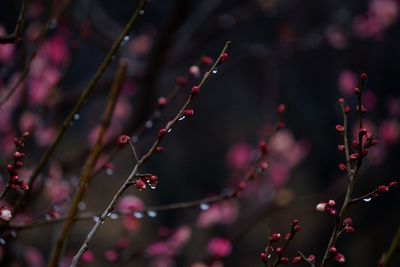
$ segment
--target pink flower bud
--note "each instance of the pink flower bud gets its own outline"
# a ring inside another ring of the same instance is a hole
[[[194,115],[194,110],[192,109],[187,109],[183,111],[183,115],[186,117],[190,117]]]
[[[343,133],[345,129],[342,125],[336,125],[336,129],[339,133]]]
[[[119,144],[125,144],[129,142],[130,138],[128,135],[121,135],[119,138]]]
[[[348,169],[346,165],[342,163],[341,162],[338,166],[341,171],[343,171],[347,172]]]
[[[279,261],[280,261],[281,264],[288,264],[289,263],[289,259],[286,257],[281,257]]]
[[[191,90],[191,95],[194,96],[198,94],[199,94],[200,90],[199,86],[193,86]]]
[[[345,258],[343,254],[339,253],[337,253],[335,257],[335,260],[340,263],[344,263],[345,262]]]
[[[324,212],[326,209],[327,203],[321,202],[322,203],[318,203],[316,207],[316,210],[322,212]]]
[[[145,189],[146,189],[146,185],[145,182],[140,179],[138,179],[135,181],[135,185],[138,190],[141,191]]]
[[[279,233],[275,233],[271,235],[269,239],[269,242],[273,243],[274,242],[279,241],[280,237],[281,239],[281,234]]]
[[[176,84],[181,87],[182,87],[186,86],[188,82],[186,78],[182,76],[178,76],[176,80]]]
[[[165,106],[167,103],[167,99],[164,97],[159,97],[157,103],[158,101],[158,107],[161,108],[165,107]]]
[[[265,252],[261,252],[263,253],[260,253],[260,259],[262,262],[266,262],[268,259],[268,257],[266,253]]]
[[[389,191],[389,187],[384,185],[380,185],[378,188],[379,193],[385,193]]]
[[[201,61],[201,64],[205,66],[210,66],[214,63],[213,62],[212,58],[211,58],[207,56],[203,56],[200,61]]]
[[[328,251],[330,254],[336,254],[337,252],[337,251],[336,247],[330,247]]]
[[[285,113],[286,111],[286,106],[283,104],[279,104],[278,108],[277,109],[277,113],[280,114],[280,115]]]
[[[368,78],[367,74],[366,73],[362,73],[360,76],[360,80],[362,81],[366,81]]]
[[[221,53],[219,60],[220,58],[220,62],[225,62],[227,60],[228,56],[228,54],[227,53],[223,53],[222,55]]]
[[[160,153],[162,153],[164,150],[165,149],[161,146],[157,146],[155,149],[155,152]]]
[[[300,256],[295,256],[297,257],[293,257],[292,260],[292,264],[297,264],[301,263],[302,259]]]

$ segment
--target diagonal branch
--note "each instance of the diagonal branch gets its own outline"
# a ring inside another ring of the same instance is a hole
[[[157,138],[153,144],[149,149],[146,154],[144,154],[136,164],[130,174],[114,196],[95,224],[86,237],[85,240],[79,250],[74,257],[72,262],[71,267],[76,267],[78,264],[81,257],[88,247],[88,245],[94,236],[97,231],[114,209],[114,206],[118,200],[129,186],[135,183],[133,180],[142,164],[151,158],[154,153],[156,148],[161,142],[166,133],[168,133],[181,117],[183,116],[184,112],[191,102],[192,102],[194,95],[191,93],[185,103],[173,119],[167,123],[165,127],[161,131]],[[220,55],[208,72],[206,72],[201,81],[198,85],[199,90],[207,80],[210,74],[218,66],[223,62],[222,55],[227,51],[230,41],[227,41],[225,45],[220,54]]]
[[[28,0],[23,0],[21,6],[20,12],[17,20],[15,28],[13,33],[8,35],[2,36],[0,36],[0,45],[3,44],[14,43],[20,40],[23,28],[26,12],[27,10]]]
[[[79,185],[69,209],[67,219],[64,223],[55,247],[47,267],[53,267],[57,266],[61,253],[63,247],[69,234],[72,229],[74,223],[74,219],[78,212],[78,207],[80,202],[83,198],[93,175],[95,166],[103,148],[103,139],[110,124],[115,105],[124,82],[127,68],[127,64],[123,59],[120,63],[111,89],[107,106],[104,112],[100,130],[95,144],[83,167]]]

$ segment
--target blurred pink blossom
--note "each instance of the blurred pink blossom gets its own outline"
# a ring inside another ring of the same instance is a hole
[[[88,250],[84,252],[81,259],[83,263],[90,263],[94,261],[94,257],[93,253],[89,250]]]
[[[239,210],[238,209],[238,205],[236,201],[222,201],[224,202],[217,203],[213,205],[207,210],[200,213],[197,219],[197,225],[201,228],[207,228],[212,226],[216,224],[220,224],[224,225],[233,223],[237,219]]]
[[[111,249],[104,251],[104,256],[107,261],[111,262],[115,262],[119,259],[119,255],[118,254],[115,250]]]
[[[226,239],[218,237],[211,239],[208,244],[207,249],[210,255],[215,258],[221,258],[229,256],[232,251],[232,246],[230,241]]]
[[[379,138],[383,141],[388,144],[392,144],[398,141],[399,137],[400,129],[399,122],[396,120],[392,119],[390,120],[386,120],[381,123],[379,127]]]
[[[344,95],[352,95],[357,84],[357,77],[355,73],[349,70],[344,70],[339,74],[338,83],[340,92]]]
[[[44,257],[38,249],[33,247],[27,247],[23,250],[25,259],[29,267],[41,267],[45,265]]]
[[[34,136],[36,141],[38,145],[42,147],[46,147],[53,143],[57,133],[57,130],[52,126],[49,126],[45,127],[38,127],[34,133]]]
[[[226,158],[227,165],[232,169],[240,169],[245,167],[249,164],[251,157],[251,148],[248,144],[244,143],[237,143],[232,146],[231,147],[228,152]]]
[[[118,202],[117,206],[117,210],[124,214],[126,214],[141,210],[144,208],[144,204],[142,200],[139,198],[133,195],[126,195]]]

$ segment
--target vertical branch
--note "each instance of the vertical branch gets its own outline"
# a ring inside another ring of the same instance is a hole
[[[48,267],[53,267],[57,266],[64,244],[73,226],[78,210],[79,202],[82,200],[91,180],[95,166],[103,148],[103,139],[109,126],[115,106],[117,100],[125,78],[127,66],[126,61],[121,61],[117,70],[114,82],[113,82],[107,106],[104,112],[100,130],[94,146],[83,167],[79,186],[76,192],[69,209],[67,218],[63,225],[62,229],[56,244],[53,250],[52,255],[48,264]]]
[[[28,0],[23,0],[21,6],[20,12],[17,20],[15,28],[13,33],[5,36],[0,36],[0,44],[14,43],[20,40],[23,28],[26,12],[27,10]]]
[[[359,119],[358,148],[358,154],[356,162],[354,168],[348,170],[349,174],[350,174],[348,186],[347,187],[345,199],[340,210],[339,215],[335,219],[335,224],[327,247],[325,251],[323,259],[320,267],[326,267],[328,263],[331,258],[330,256],[329,249],[335,245],[340,233],[339,230],[344,216],[348,209],[352,203],[352,196],[354,189],[362,163],[364,157],[362,152],[364,148],[362,140],[364,135],[361,130],[363,126],[363,117],[366,111],[362,104],[362,91],[366,85],[367,75],[364,73],[360,75],[360,88],[356,88],[355,92],[357,96],[357,110]],[[345,131],[347,134],[347,125],[345,125]],[[348,155],[346,150],[346,160]],[[347,146],[348,149],[348,143]]]
[[[29,184],[31,189],[33,184],[46,165],[51,156],[54,152],[59,143],[69,127],[71,121],[73,121],[75,114],[79,113],[82,107],[85,103],[88,98],[97,85],[98,82],[108,68],[111,62],[113,57],[119,49],[124,37],[130,33],[135,25],[140,15],[141,10],[143,10],[148,2],[148,0],[141,0],[138,6],[133,13],[129,21],[112,46],[109,52],[103,61],[92,79],[87,86],[83,91],[72,110],[64,121],[56,136],[55,140],[43,156],[40,161],[36,168],[33,172],[30,178]],[[15,211],[19,209],[23,201],[29,193],[29,192],[20,197],[15,205]]]

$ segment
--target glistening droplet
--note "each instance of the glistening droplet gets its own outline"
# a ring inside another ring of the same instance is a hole
[[[368,197],[369,198],[364,198],[363,201],[366,202],[370,202],[372,198]]]
[[[142,212],[134,212],[133,215],[135,218],[140,219],[144,217],[142,216],[144,216]]]
[[[199,204],[201,205],[199,206],[201,210],[203,210],[204,211],[209,209],[210,205],[206,203],[201,203],[203,204]]]
[[[155,218],[157,216],[157,212],[149,210],[147,213],[148,216],[152,218]]]

